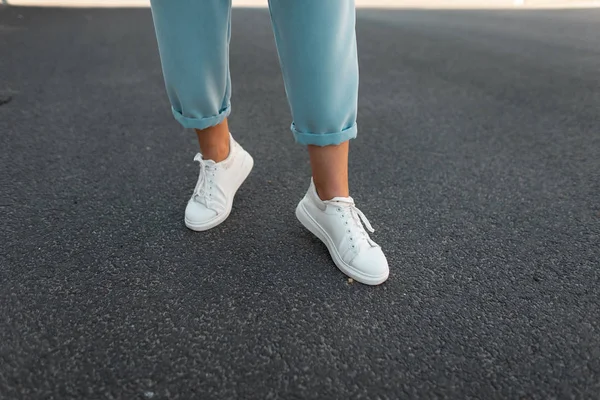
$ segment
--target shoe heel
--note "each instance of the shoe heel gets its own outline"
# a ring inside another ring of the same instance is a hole
[[[304,207],[301,201],[296,207],[295,214],[300,223],[308,230],[319,239],[326,244],[327,244],[326,240],[323,238],[322,234],[318,228],[314,226],[314,224],[311,219]]]
[[[254,161],[252,157],[249,153],[246,153],[246,156],[244,162],[242,166],[244,173],[240,176],[240,180],[238,186],[238,188],[243,184],[250,174],[252,170],[254,165]]]

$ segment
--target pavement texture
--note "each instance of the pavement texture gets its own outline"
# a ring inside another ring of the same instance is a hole
[[[239,192],[229,221],[206,233],[193,233],[183,226],[183,211],[197,176],[195,135],[173,122],[165,93],[149,9],[25,9],[0,7],[0,217],[0,399],[364,399],[437,398],[460,399],[599,399],[600,389],[600,11],[442,11],[360,10],[357,25],[361,70],[360,135],[351,145],[351,188],[357,203],[375,225],[375,238],[386,251],[392,268],[389,282],[375,288],[350,283],[332,264],[324,246],[295,221],[294,208],[309,183],[307,156],[288,130],[290,120],[267,9],[234,9],[231,63],[234,91],[231,130],[256,160],[255,170]]]

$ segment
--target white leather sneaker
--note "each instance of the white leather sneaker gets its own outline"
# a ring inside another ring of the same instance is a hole
[[[369,236],[364,227],[363,223],[370,232],[374,231],[366,217],[355,205],[352,197],[336,197],[330,200],[322,201],[317,194],[312,178],[311,183],[307,193],[296,208],[296,216],[300,222],[326,245],[336,266],[348,276],[359,282],[369,285],[377,285],[382,283],[389,277],[389,269],[387,260],[380,247]]]
[[[214,227],[223,222],[230,214],[234,197],[238,189],[247,177],[253,166],[253,158],[230,136],[230,153],[226,159],[218,163],[211,160],[204,160],[199,152],[193,160],[200,163],[199,177],[195,188],[185,210],[185,223],[188,228],[197,231],[203,231]]]

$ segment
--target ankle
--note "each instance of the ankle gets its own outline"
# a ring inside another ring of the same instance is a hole
[[[323,200],[329,200],[335,197],[349,197],[348,180],[348,161],[349,143],[346,141],[338,145],[319,146],[309,145],[308,148],[314,185],[317,191],[319,198]]]
[[[204,159],[208,160],[212,160],[216,163],[223,161],[228,157],[230,150],[230,135],[227,120],[226,118],[223,122],[217,125],[201,130],[196,129],[199,145]]]
[[[338,185],[334,185],[328,184],[329,185],[320,184],[315,181],[315,189],[318,197],[323,201],[331,200],[336,197],[349,197],[349,192],[348,185],[344,185],[342,184]]]
[[[206,160],[211,160],[218,163],[224,160],[229,156],[230,150],[230,145],[229,140],[225,143],[221,143],[214,145],[210,145],[200,146],[203,159]]]

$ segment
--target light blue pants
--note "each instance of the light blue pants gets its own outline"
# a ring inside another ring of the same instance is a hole
[[[321,146],[338,144],[357,136],[356,117],[358,86],[358,68],[355,29],[355,15],[354,0],[270,0],[269,5],[274,33],[287,95],[293,118],[291,128],[297,142]],[[175,118],[186,128],[204,129],[221,123],[230,113],[231,83],[229,69],[229,44],[231,33],[231,0],[150,0],[166,87]]]

